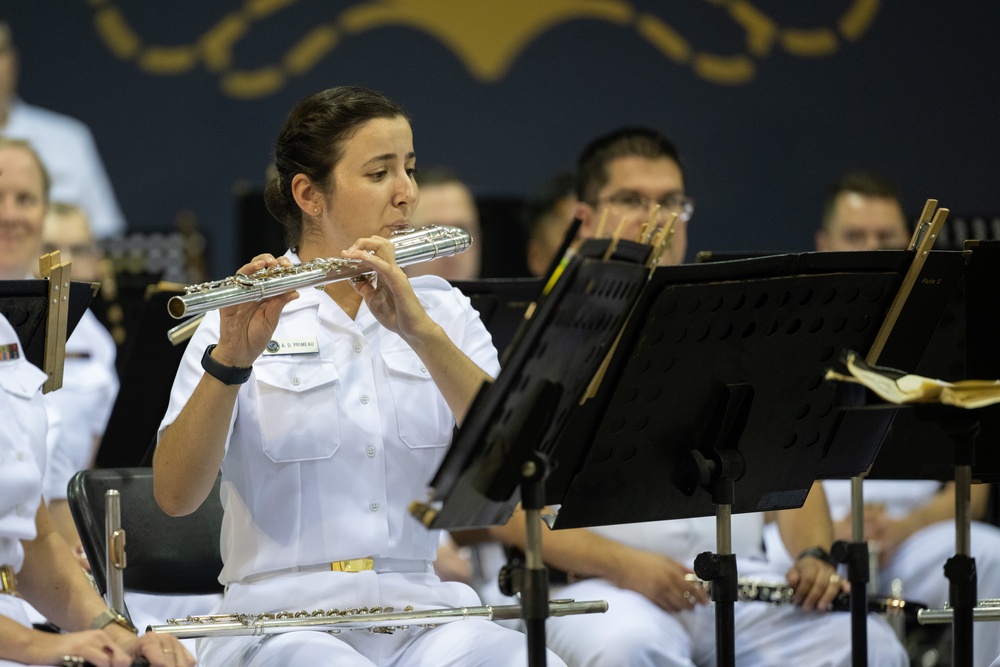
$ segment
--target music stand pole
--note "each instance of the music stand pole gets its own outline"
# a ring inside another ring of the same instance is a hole
[[[972,467],[975,461],[975,442],[980,428],[978,418],[968,411],[946,406],[920,406],[920,410],[939,422],[953,442],[955,474],[955,512],[956,552],[944,565],[945,576],[949,581],[949,604],[953,610],[952,627],[952,664],[956,667],[970,667],[973,663],[973,638],[974,608],[978,603],[976,566],[971,554],[971,489]]]
[[[867,667],[867,588],[870,572],[868,544],[864,537],[864,525],[863,476],[851,477],[851,517],[852,539],[850,543],[838,542],[833,545],[832,556],[835,562],[846,563],[851,590],[849,610],[851,617],[852,667]]]
[[[734,606],[738,596],[738,579],[736,557],[732,552],[731,533],[731,514],[732,506],[731,502],[720,502],[716,504],[717,553],[702,553],[695,559],[694,568],[699,578],[711,582],[711,596],[715,605],[716,653],[718,667],[735,667],[735,643]],[[734,480],[727,477],[716,482],[721,496],[734,494]]]
[[[547,664],[545,624],[548,613],[548,573],[543,561],[541,543],[541,512],[545,504],[545,479],[549,473],[546,457],[536,452],[533,458],[524,462],[521,471],[524,478],[521,485],[522,505],[525,512],[526,528],[525,570],[521,588],[521,603],[527,638],[529,667],[543,667]]]

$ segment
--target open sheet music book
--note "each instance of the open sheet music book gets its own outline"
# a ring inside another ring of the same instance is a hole
[[[953,383],[912,374],[907,374],[897,370],[867,364],[853,352],[848,352],[846,362],[850,376],[830,371],[826,375],[827,379],[861,383],[884,400],[896,404],[919,403],[940,403],[968,409],[978,408],[1000,403],[1000,380],[964,380]]]

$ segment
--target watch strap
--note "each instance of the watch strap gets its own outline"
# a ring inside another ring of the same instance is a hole
[[[823,561],[832,566],[836,567],[836,564],[830,553],[820,546],[815,546],[803,550],[798,556],[797,561],[807,557],[813,557]]]
[[[201,360],[201,364],[206,373],[227,385],[235,385],[245,383],[249,378],[252,372],[252,367],[246,368],[228,366],[219,362],[212,357],[211,353],[217,346],[215,343],[207,346]]]
[[[123,615],[109,608],[98,614],[90,624],[89,629],[95,630],[102,629],[112,623],[117,624],[134,634],[138,634],[137,628]]]

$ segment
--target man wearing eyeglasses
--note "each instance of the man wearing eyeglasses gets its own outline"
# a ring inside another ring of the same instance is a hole
[[[580,237],[610,236],[620,228],[620,238],[637,239],[643,225],[651,221],[657,226],[663,225],[672,213],[678,213],[670,244],[659,261],[663,265],[683,263],[687,243],[686,226],[694,210],[694,202],[684,193],[684,181],[680,158],[674,145],[659,133],[646,128],[625,128],[596,139],[585,149],[578,162],[577,183],[577,217],[581,220]],[[604,219],[604,230],[598,229]]]
[[[567,574],[565,588],[553,583],[552,598],[603,599],[609,602],[608,613],[565,617],[546,625],[547,643],[570,667],[606,667],[715,666],[715,612],[701,583],[692,580],[694,558],[700,553],[717,551],[715,518],[699,518],[544,532],[543,557],[549,567]],[[784,664],[842,666],[851,665],[850,614],[823,612],[846,586],[834,569],[829,553],[833,535],[829,511],[821,485],[815,485],[802,508],[774,513],[787,551],[799,556],[789,568],[777,568],[768,562],[762,548],[763,514],[736,514],[732,519],[732,551],[737,554],[739,574],[772,582],[785,580],[795,589],[795,605],[774,606],[759,602],[738,603],[734,612],[735,662],[742,667]],[[596,139],[583,152],[577,163],[578,218],[581,238],[608,236],[618,231],[621,238],[637,238],[644,224],[662,225],[671,213],[678,213],[671,242],[660,263],[682,263],[686,248],[686,226],[694,205],[685,195],[682,162],[674,145],[657,131],[645,128],[626,128]],[[884,620],[870,615],[868,623],[869,666],[908,666],[906,652]],[[506,544],[524,549],[524,515],[517,512],[505,526],[492,528],[491,533]]]

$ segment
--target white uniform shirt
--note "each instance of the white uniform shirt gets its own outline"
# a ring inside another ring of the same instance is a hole
[[[633,547],[665,555],[689,567],[693,564],[694,558],[702,552],[717,552],[716,519],[712,516],[695,518],[593,527],[594,531],[606,537]],[[759,513],[732,514],[731,526],[732,552],[741,558],[762,558],[763,515]]]
[[[870,480],[866,479],[863,484],[863,500],[866,505],[876,504],[884,506],[887,514],[892,518],[902,518],[931,500],[941,488],[941,482],[930,480]],[[850,480],[825,480],[823,484],[830,508],[832,517],[836,520],[849,516],[851,501]]]
[[[67,498],[67,483],[75,473],[90,466],[95,439],[103,435],[119,388],[119,383],[115,366],[116,348],[112,337],[91,311],[87,310],[67,341],[63,385],[60,389],[45,396],[46,403],[59,415],[63,426],[55,440],[51,439],[43,493],[48,502]]]
[[[40,502],[42,472],[45,460],[46,412],[38,390],[46,378],[45,374],[26,360],[14,330],[4,317],[0,316],[0,413],[0,510],[0,565],[10,565],[17,572],[23,564],[24,552],[20,540],[34,538],[36,534],[35,517]]]
[[[87,214],[93,234],[99,239],[124,234],[126,225],[92,135],[88,127],[79,120],[15,99],[10,109],[7,124],[0,128],[0,135],[10,138],[28,140],[39,155],[51,178],[50,201],[77,204]]]
[[[272,341],[287,350],[312,350],[301,354],[262,355],[253,365],[253,375],[239,392],[222,469],[221,499],[224,509],[221,548],[224,567],[219,580],[226,585],[264,572],[367,556],[423,560],[435,559],[439,531],[429,531],[405,511],[412,500],[425,498],[428,485],[443,458],[453,434],[454,417],[420,359],[403,340],[380,325],[364,303],[354,321],[321,290],[302,289],[299,298],[285,307]],[[438,277],[424,276],[411,281],[422,305],[458,347],[491,376],[498,374],[499,363],[489,335],[467,298]],[[219,315],[213,311],[205,317],[183,356],[160,432],[174,421],[204,373],[199,362],[207,345],[219,340]]]

